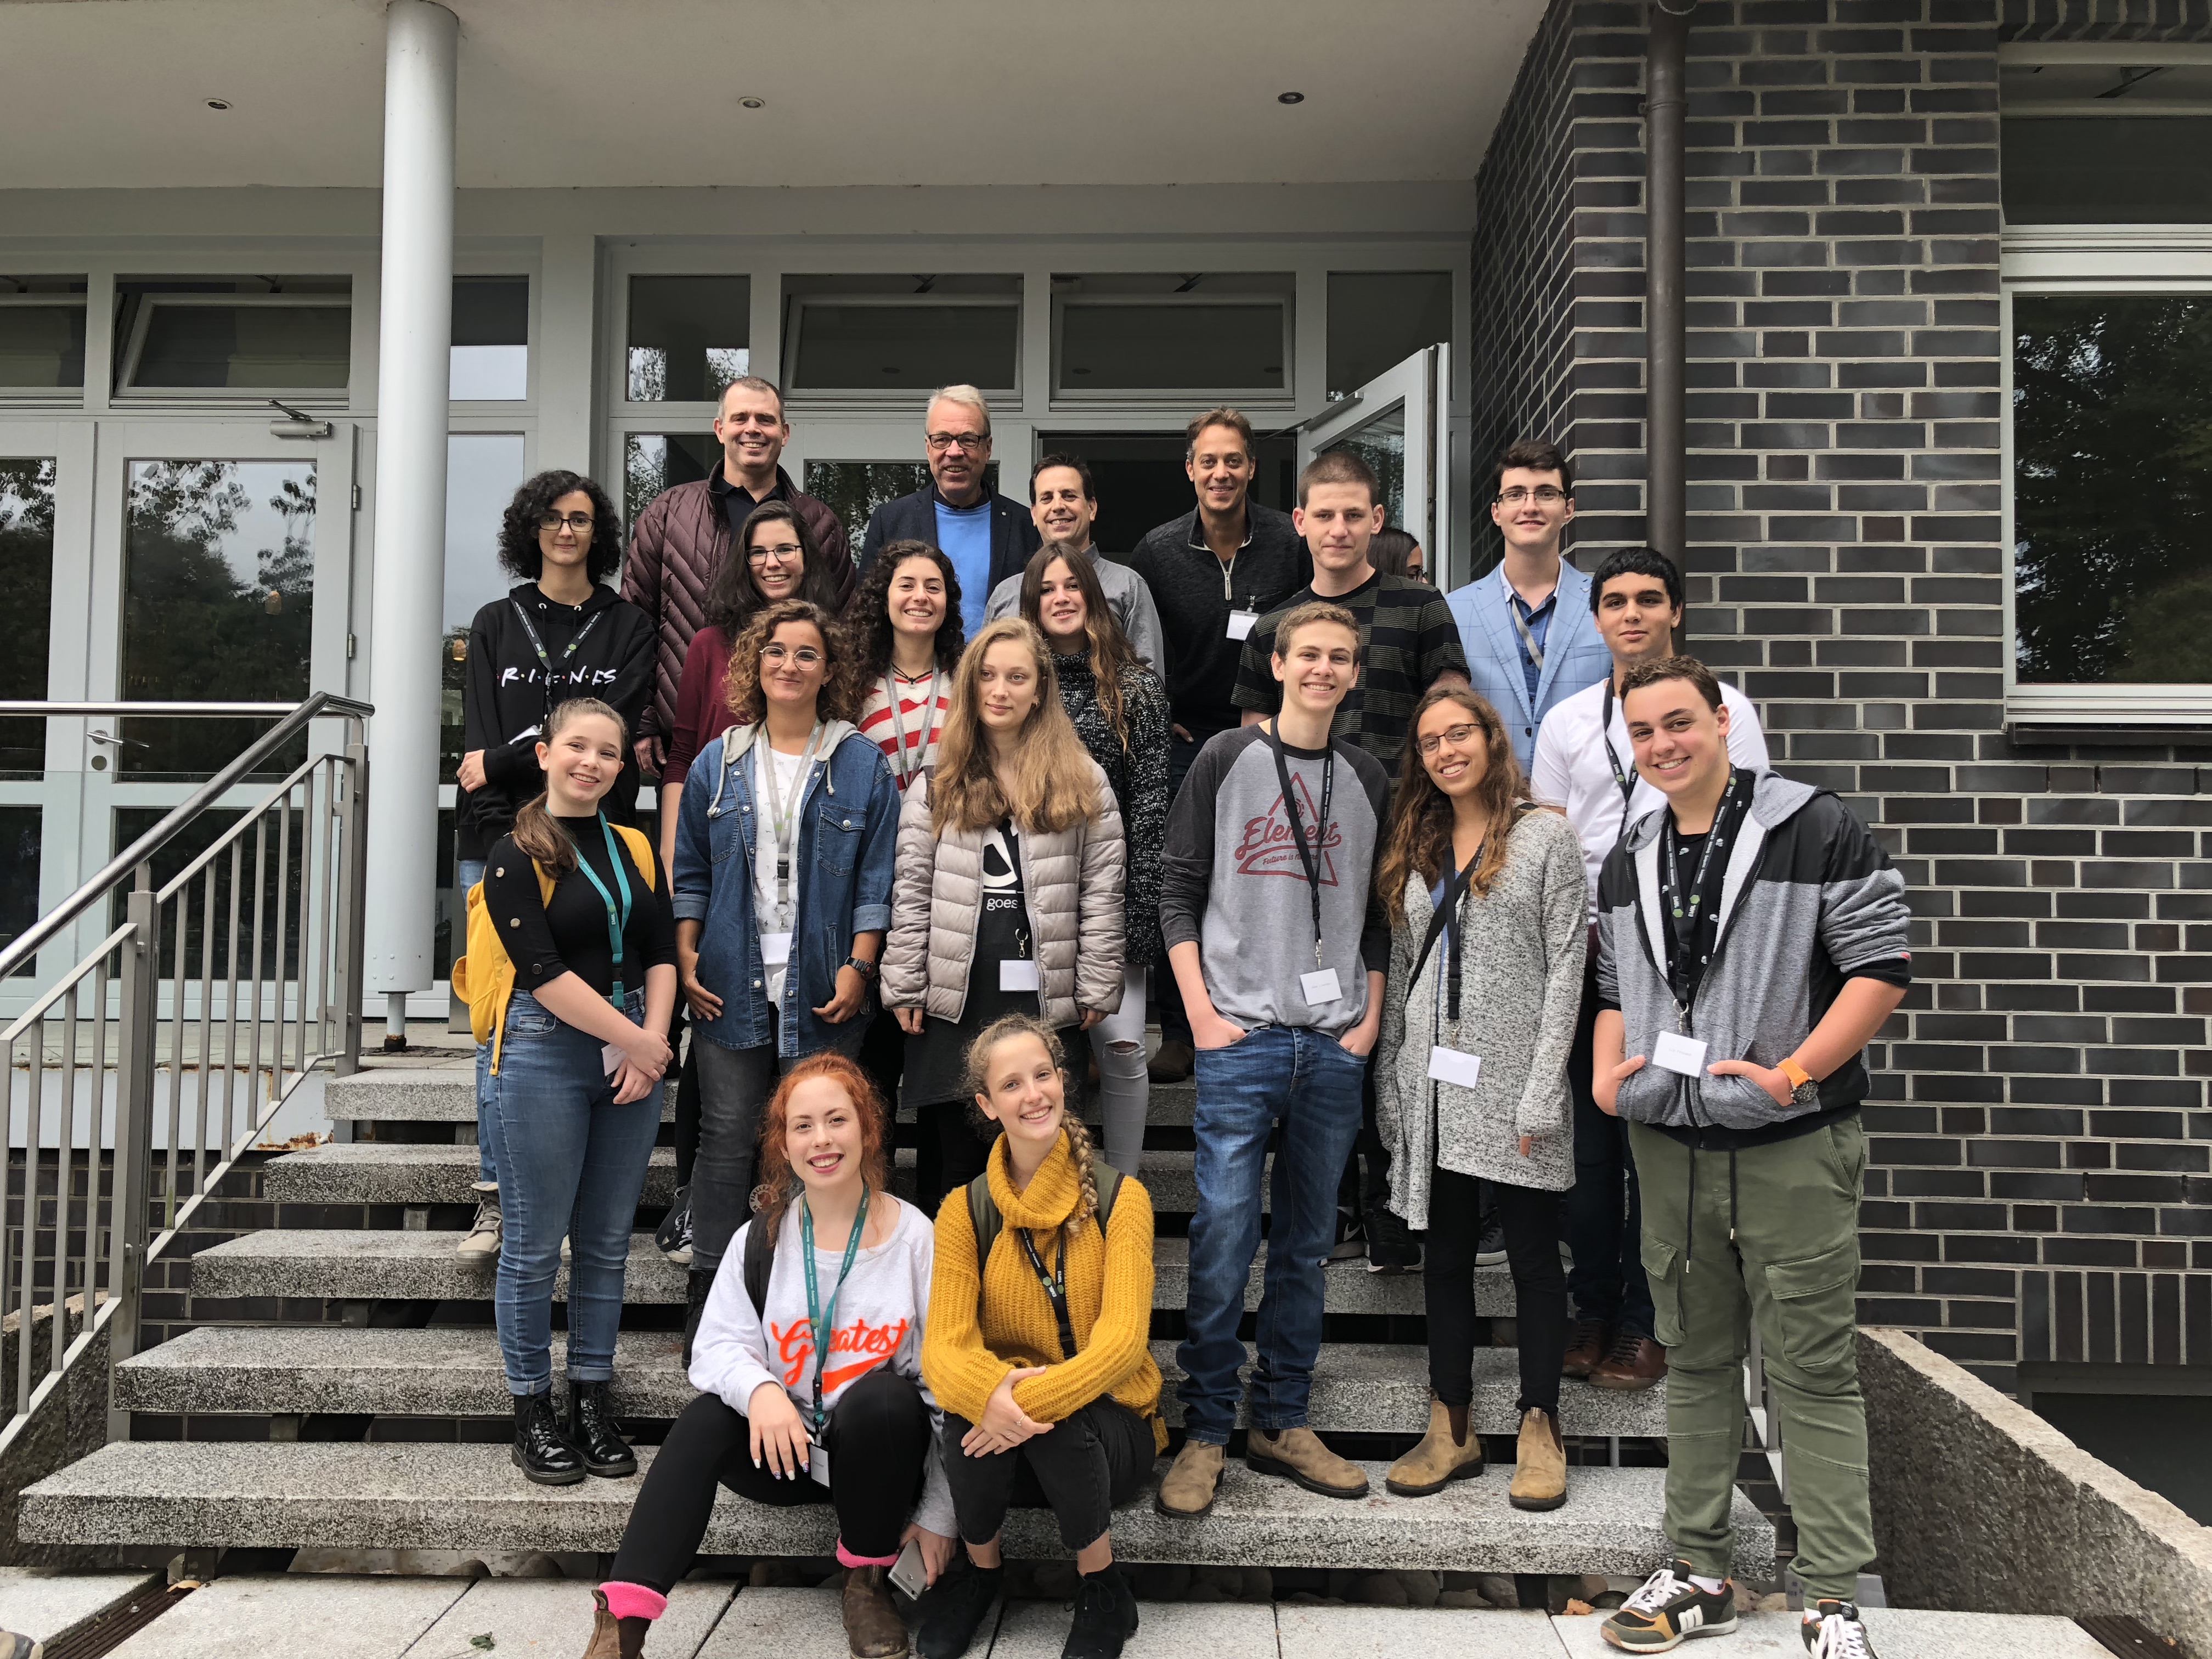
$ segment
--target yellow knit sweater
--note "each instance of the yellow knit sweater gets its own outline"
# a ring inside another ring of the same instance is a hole
[[[1006,1222],[979,1282],[975,1237],[963,1191],[951,1193],[936,1216],[933,1275],[921,1356],[922,1374],[940,1406],[973,1423],[980,1419],[992,1392],[1012,1368],[1045,1365],[1048,1370],[1016,1384],[1012,1397],[1026,1415],[1043,1423],[1061,1421],[1104,1394],[1151,1420],[1157,1450],[1164,1450],[1168,1437],[1158,1408],[1162,1382],[1148,1342],[1153,1283],[1153,1212],[1147,1192],[1135,1178],[1122,1179],[1105,1238],[1093,1219],[1067,1247],[1066,1297],[1079,1352],[1072,1359],[1061,1353],[1052,1306],[1013,1231],[1026,1227],[1048,1273],[1079,1192],[1075,1164],[1065,1133],[1023,1192],[1012,1188],[1004,1136],[994,1146],[988,1164],[989,1185]]]

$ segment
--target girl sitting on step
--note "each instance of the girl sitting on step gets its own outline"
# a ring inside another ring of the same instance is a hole
[[[1518,1509],[1548,1511],[1565,1502],[1565,1463],[1557,1410],[1566,1331],[1566,1288],[1559,1255],[1561,1196],[1576,1177],[1565,1068],[1578,1015],[1586,945],[1587,896],[1576,836],[1561,812],[1534,803],[1498,713],[1465,685],[1437,685],[1417,704],[1376,882],[1393,931],[1376,1071],[1378,1129],[1390,1156],[1391,1209],[1428,1238],[1424,1270],[1432,1401],[1426,1437],[1389,1470],[1389,1490],[1415,1498],[1483,1473],[1481,1441],[1471,1424],[1480,1182],[1496,1194],[1516,1295],[1520,1382],[1518,1449],[1509,1500]]]
[[[940,1208],[922,1371],[946,1412],[942,1451],[969,1566],[940,1580],[922,1600],[916,1647],[921,1659],[960,1659],[1003,1583],[1000,1530],[1010,1505],[1049,1505],[1083,1579],[1063,1659],[1115,1659],[1139,1622],[1133,1592],[1114,1562],[1109,1516],[1143,1488],[1168,1437],[1159,1411],[1161,1377],[1148,1346],[1153,1285],[1153,1209],[1144,1186],[1096,1159],[1084,1123],[1065,1108],[1065,1056],[1057,1034],[1033,1017],[1010,1014],[987,1027],[967,1052],[968,1084],[979,1116],[997,1133],[980,1187],[950,1194]]]
[[[798,1060],[781,1077],[764,1115],[756,1213],[732,1241],[697,1332],[689,1376],[702,1391],[675,1422],[647,1474],[608,1579],[595,1593],[597,1620],[585,1659],[636,1659],[671,1589],[690,1568],[721,1486],[754,1503],[781,1506],[829,1503],[837,1519],[836,1559],[848,1568],[842,1595],[843,1623],[854,1659],[888,1659],[908,1650],[906,1632],[885,1575],[908,1539],[917,1540],[927,1574],[933,1579],[951,1559],[953,1511],[939,1447],[941,1414],[921,1376],[921,1357],[932,1275],[933,1234],[927,1218],[889,1192],[887,1119],[860,1067],[845,1055],[826,1051]]]

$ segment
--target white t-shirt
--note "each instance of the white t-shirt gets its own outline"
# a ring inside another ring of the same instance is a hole
[[[804,755],[776,753],[763,732],[754,740],[756,806],[755,891],[757,927],[762,934],[793,931],[796,926],[801,818],[794,794],[802,786],[801,763]],[[780,923],[775,902],[777,847],[767,769],[772,759],[775,770],[775,786],[791,814],[791,872],[786,887],[790,908]],[[771,1006],[780,1007],[787,974],[785,965],[767,966],[767,995]]]
[[[1600,681],[1555,705],[1543,718],[1537,737],[1531,769],[1531,787],[1536,799],[1563,806],[1581,844],[1594,919],[1599,872],[1628,823],[1666,803],[1664,794],[1635,772],[1633,752],[1618,698],[1614,699],[1610,732],[1599,731],[1608,681]],[[1729,714],[1729,751],[1735,765],[1758,770],[1769,769],[1768,753],[1759,718],[1750,701],[1732,685],[1722,684],[1723,705]],[[1607,741],[1632,791],[1626,802],[1606,746]]]

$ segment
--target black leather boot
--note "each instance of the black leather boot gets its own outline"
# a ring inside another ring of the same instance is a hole
[[[694,1343],[703,1310],[714,1282],[714,1273],[694,1269],[687,1276],[687,1311],[684,1323],[683,1362],[687,1370],[691,1364]]]
[[[563,1437],[550,1393],[515,1397],[512,1460],[531,1481],[549,1486],[580,1483],[586,1477],[585,1463],[576,1449]]]
[[[611,1401],[611,1385],[606,1382],[583,1382],[569,1381],[566,1437],[581,1458],[584,1468],[592,1475],[612,1478],[627,1477],[636,1474],[637,1465],[634,1452],[623,1438]]]

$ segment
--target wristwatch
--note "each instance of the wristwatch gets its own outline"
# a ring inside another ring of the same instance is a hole
[[[848,956],[842,965],[854,969],[866,981],[872,981],[876,980],[878,971],[878,964],[874,961]]]
[[[1791,1083],[1793,1104],[1807,1105],[1816,1103],[1818,1097],[1818,1082],[1793,1058],[1784,1057],[1777,1066]]]

